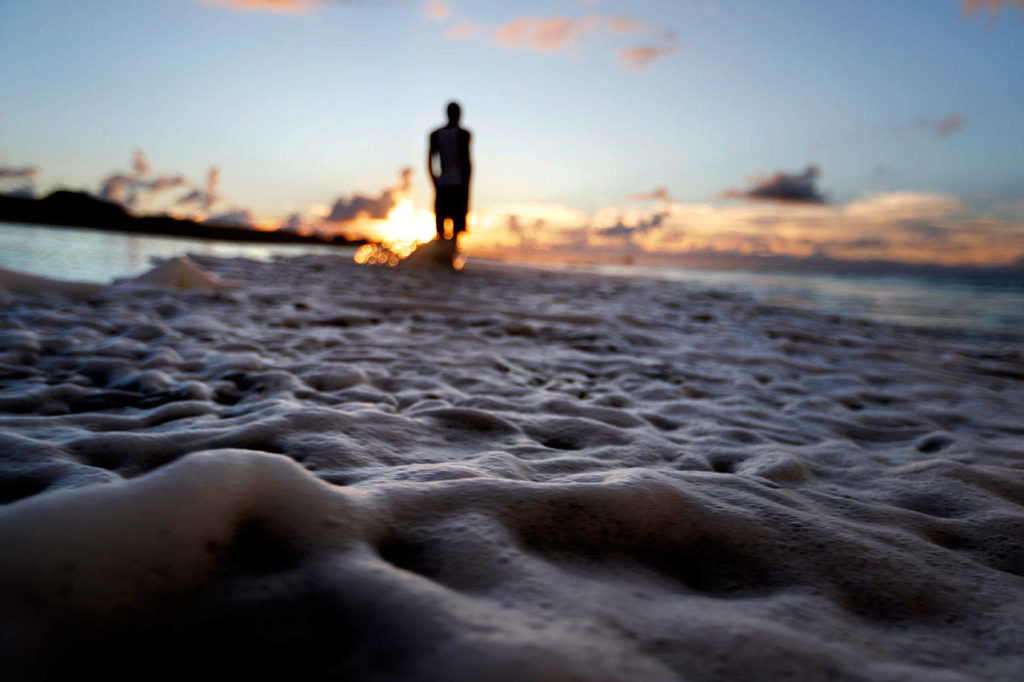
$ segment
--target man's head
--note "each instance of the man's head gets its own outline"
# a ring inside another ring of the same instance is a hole
[[[457,102],[453,101],[447,105],[447,111],[448,121],[450,125],[458,125],[461,117],[461,107]]]

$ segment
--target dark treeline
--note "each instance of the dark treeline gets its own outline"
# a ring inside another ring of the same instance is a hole
[[[136,217],[129,214],[119,205],[96,198],[86,193],[66,190],[59,190],[39,199],[0,194],[0,221],[98,229],[148,235],[264,243],[282,243],[350,246],[365,243],[361,240],[348,240],[339,236],[332,239],[298,235],[282,231],[264,231],[178,219],[165,215]]]

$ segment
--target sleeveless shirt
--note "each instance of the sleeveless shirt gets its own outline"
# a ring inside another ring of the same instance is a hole
[[[445,127],[436,131],[436,148],[440,159],[441,173],[438,179],[438,185],[447,186],[456,186],[465,184],[466,169],[462,168],[462,156],[459,149],[459,128],[454,127],[450,128]]]

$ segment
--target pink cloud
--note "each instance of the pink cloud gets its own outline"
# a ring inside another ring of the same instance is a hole
[[[367,4],[358,0],[198,0],[207,4],[223,5],[241,11],[260,11],[280,13],[302,13],[307,12],[317,7],[329,4],[345,4],[350,5]],[[445,5],[445,2],[428,2],[427,4]]]
[[[622,15],[618,15],[605,18],[605,23],[610,31],[617,34],[640,33],[653,29],[644,22]]]
[[[423,10],[425,14],[432,19],[439,21],[446,19],[451,15],[452,9],[451,4],[442,0],[429,0],[423,4]]]
[[[564,17],[554,17],[546,18],[531,16],[524,16],[512,20],[495,29],[494,38],[497,43],[507,47],[527,49],[544,52],[558,52],[571,47],[577,39],[594,29],[597,24],[592,16],[579,19]]]
[[[1024,0],[962,0],[962,8],[965,13],[972,14],[980,10],[988,10],[994,13],[998,13],[1004,6],[1016,5],[1020,8],[1024,9]]]
[[[493,44],[508,48],[547,53],[577,55],[581,52],[581,38],[593,36],[596,41],[609,41],[628,34],[643,34],[649,36],[650,44],[611,51],[619,61],[635,70],[641,70],[657,59],[682,50],[675,45],[676,34],[665,27],[643,21],[624,15],[606,15],[599,13],[591,13],[580,17],[527,15],[515,17],[491,29],[471,20],[462,20],[446,29],[444,37],[450,40],[467,40],[487,33]]]
[[[961,130],[965,127],[965,120],[962,116],[956,115],[951,115],[942,118],[931,120],[923,120],[917,123],[921,127],[932,131],[939,137],[947,137]]]
[[[665,46],[659,46],[648,45],[617,50],[615,54],[618,60],[630,68],[636,70],[642,70],[658,59],[679,52],[680,48],[671,45]]]
[[[295,13],[306,12],[316,5],[321,4],[319,0],[201,0],[206,3],[224,5],[244,11],[266,11],[282,13]]]

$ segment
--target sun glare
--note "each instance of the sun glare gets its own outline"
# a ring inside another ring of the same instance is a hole
[[[392,242],[403,242],[424,243],[431,240],[435,235],[435,224],[434,215],[429,211],[415,207],[410,199],[402,199],[389,214],[387,219],[381,226],[383,234],[381,241],[385,243]]]
[[[413,253],[419,245],[431,241],[436,233],[434,215],[429,211],[418,208],[408,199],[402,199],[391,211],[386,220],[376,223],[372,228],[372,238],[379,243],[367,244],[359,248],[354,256],[355,261],[361,264],[384,264],[393,267]]]

